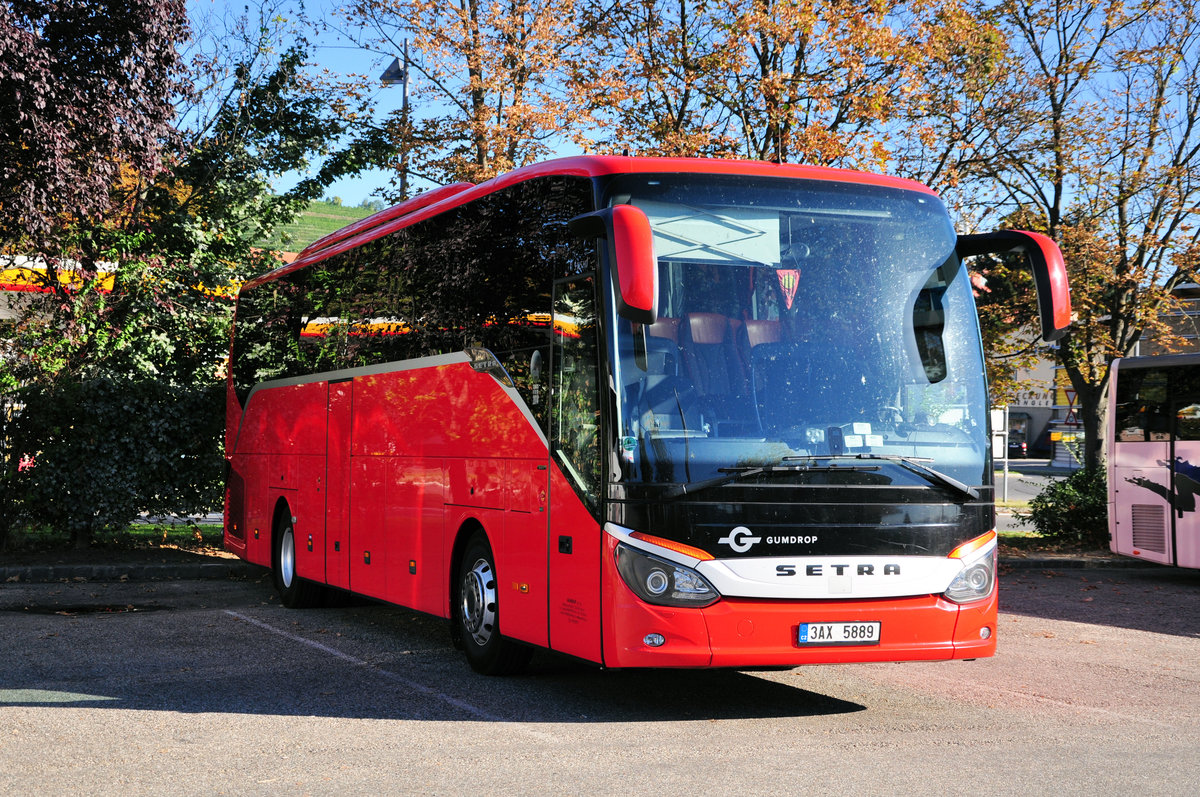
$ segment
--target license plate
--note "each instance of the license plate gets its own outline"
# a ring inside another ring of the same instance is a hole
[[[822,646],[875,645],[880,643],[881,623],[876,621],[869,622],[846,622],[800,623],[798,630],[798,645],[807,647]]]

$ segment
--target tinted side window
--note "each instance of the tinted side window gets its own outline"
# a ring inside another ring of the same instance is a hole
[[[239,298],[235,323],[235,337],[232,355],[234,383],[240,400],[244,402],[251,388],[260,382],[294,375],[299,369],[299,339],[302,329],[303,308],[301,302],[304,292],[297,279],[286,277],[242,292]]]
[[[1115,414],[1115,442],[1139,442],[1170,439],[1170,417],[1168,403],[1168,371],[1158,368],[1142,369],[1127,369],[1119,371],[1119,380],[1117,388],[1117,404],[1112,410]]]
[[[1173,368],[1171,389],[1173,410],[1176,427],[1175,433],[1178,440],[1200,440],[1200,365],[1188,365]]]
[[[602,479],[599,438],[600,396],[598,362],[597,311],[593,279],[589,277],[558,284],[554,309],[555,349],[554,354],[555,420],[552,437],[552,448],[580,496],[594,509],[598,504]]]
[[[537,386],[531,376],[533,351],[549,347],[552,280],[594,269],[594,246],[568,235],[566,221],[594,207],[591,181],[582,178],[550,177],[522,183],[318,263],[241,296],[233,368],[241,396],[262,380],[379,364],[482,346],[493,350],[539,417],[549,373],[543,369]]]

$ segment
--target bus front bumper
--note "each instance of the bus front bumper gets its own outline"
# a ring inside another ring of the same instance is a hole
[[[964,659],[993,656],[995,652],[998,600],[995,588],[987,599],[960,606],[938,595],[877,599],[789,601],[725,598],[703,609],[650,606],[633,594],[612,568],[606,570],[603,660],[607,667],[717,667],[734,668],[789,667],[813,664]],[[876,644],[828,645],[801,645],[798,639],[801,623],[876,623],[880,633]]]

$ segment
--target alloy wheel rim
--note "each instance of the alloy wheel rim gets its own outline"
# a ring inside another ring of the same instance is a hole
[[[284,531],[281,543],[280,562],[281,579],[285,588],[290,588],[295,575],[295,554],[293,530],[289,527]]]
[[[485,559],[479,558],[464,576],[462,586],[462,615],[464,628],[478,646],[485,646],[492,636],[495,628],[496,591],[494,577],[490,563]]]

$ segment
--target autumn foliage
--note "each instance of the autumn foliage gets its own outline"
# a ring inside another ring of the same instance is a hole
[[[163,142],[171,135],[174,116],[173,98],[179,85],[177,46],[188,31],[184,0],[66,0],[50,3],[27,0],[0,0],[0,245],[42,244],[62,229],[63,218],[96,218],[109,207],[109,188],[123,163],[148,174],[160,169]]]
[[[982,17],[1004,34],[1006,48],[990,103],[975,110],[977,141],[967,168],[973,184],[987,190],[975,203],[1000,209],[1025,227],[1046,232],[1058,241],[1067,263],[1076,318],[1072,330],[1054,352],[1077,394],[1087,439],[1086,460],[1093,467],[1100,463],[1106,397],[1112,359],[1130,354],[1148,334],[1169,347],[1177,341],[1164,323],[1164,315],[1179,308],[1172,290],[1195,279],[1200,230],[1193,217],[1200,194],[1200,11],[1187,0],[1116,1],[1080,0],[1006,0],[985,10]],[[1028,322],[1030,307],[1017,323]]]

